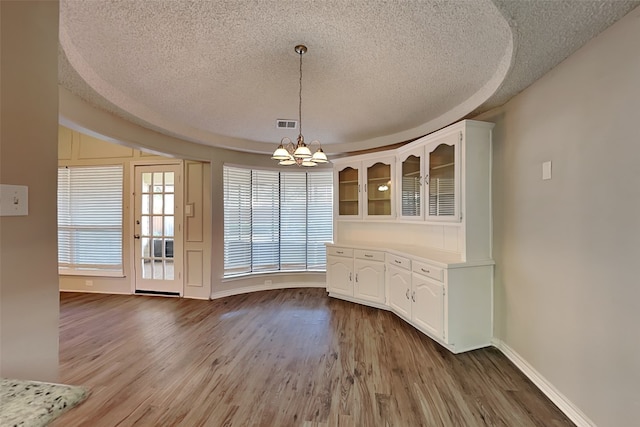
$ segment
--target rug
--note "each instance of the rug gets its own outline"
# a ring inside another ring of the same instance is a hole
[[[6,379],[0,379],[0,426],[40,427],[46,425],[61,414],[80,403],[87,397],[88,393],[86,389],[82,387],[42,382]]]

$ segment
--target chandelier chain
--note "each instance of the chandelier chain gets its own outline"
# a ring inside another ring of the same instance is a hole
[[[304,52],[302,50],[299,54],[300,59],[299,64],[299,134],[301,137],[302,133],[302,57]]]

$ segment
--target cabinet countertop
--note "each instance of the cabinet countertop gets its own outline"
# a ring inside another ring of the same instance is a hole
[[[427,262],[439,267],[446,268],[460,268],[491,265],[495,264],[492,259],[469,261],[463,261],[460,253],[448,252],[430,248],[406,245],[366,243],[340,241],[342,242],[334,242],[326,243],[326,246],[342,247],[358,249],[382,251],[420,261]]]

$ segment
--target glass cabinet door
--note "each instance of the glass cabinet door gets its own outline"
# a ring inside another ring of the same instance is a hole
[[[400,182],[401,189],[400,212],[400,217],[419,219],[422,215],[423,204],[422,199],[422,156],[411,154],[400,164],[401,171]]]
[[[450,219],[456,215],[456,191],[457,191],[455,167],[456,157],[456,144],[441,143],[428,153],[428,174],[427,178],[428,192],[428,204],[427,217],[436,218],[442,217]]]
[[[392,205],[391,170],[391,165],[382,162],[378,162],[366,168],[366,174],[367,180],[366,184],[367,204],[367,216],[391,216],[392,212],[391,205]]]
[[[351,167],[347,167],[338,172],[338,214],[341,216],[358,216],[360,211],[359,210],[359,169]]]

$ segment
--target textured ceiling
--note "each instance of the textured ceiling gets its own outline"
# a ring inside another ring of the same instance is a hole
[[[276,119],[298,119],[299,59],[293,47],[302,42],[310,50],[303,56],[303,133],[307,141],[319,139],[328,153],[347,152],[383,146],[419,137],[468,116],[503,104],[640,3],[636,1],[534,1],[475,0],[445,1],[360,1],[356,0],[310,1],[143,1],[61,0],[59,84],[92,104],[148,128],[198,143],[246,151],[271,152],[284,135],[294,139],[298,132],[275,129]]]

